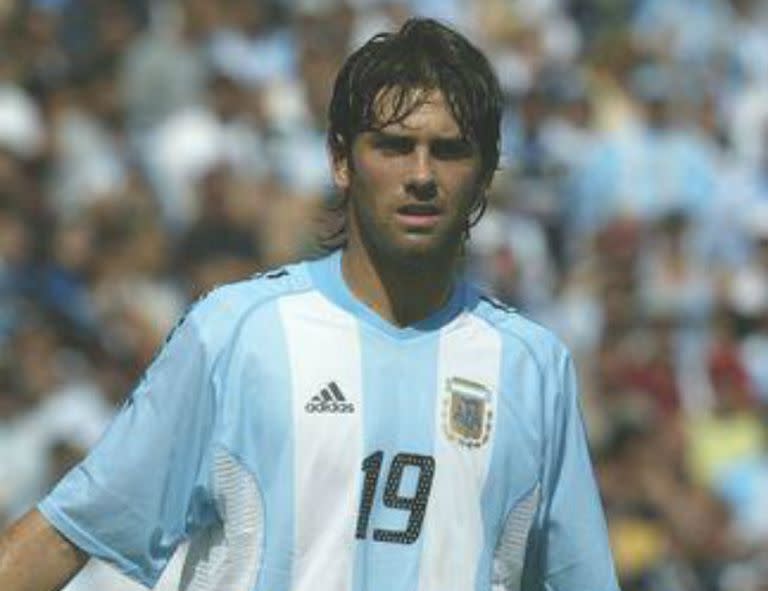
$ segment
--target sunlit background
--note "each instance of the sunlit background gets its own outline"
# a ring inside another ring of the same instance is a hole
[[[768,3],[757,0],[44,0],[22,2],[0,0],[0,525],[27,510],[92,445],[187,305],[212,287],[314,252],[318,217],[332,196],[324,143],[325,111],[335,73],[345,56],[373,33],[396,27],[412,14],[430,15],[452,24],[483,48],[498,70],[505,94],[503,161],[492,189],[491,206],[469,242],[468,271],[507,302],[556,331],[572,349],[580,371],[584,408],[623,591],[755,591],[768,589],[768,94]],[[67,591],[120,591],[139,588],[99,563],[92,563]],[[177,561],[157,588],[175,589]]]

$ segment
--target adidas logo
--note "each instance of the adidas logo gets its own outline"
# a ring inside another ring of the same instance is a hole
[[[354,412],[354,404],[347,402],[343,394],[337,384],[332,381],[308,402],[305,406],[306,413],[336,413],[341,414]]]

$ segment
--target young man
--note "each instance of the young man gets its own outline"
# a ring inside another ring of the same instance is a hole
[[[601,509],[579,412],[574,371],[567,352],[552,335],[454,277],[469,225],[479,216],[498,158],[500,99],[497,81],[485,58],[460,35],[430,20],[410,20],[398,33],[377,36],[350,57],[340,73],[331,103],[329,141],[335,182],[346,199],[345,245],[321,260],[293,265],[212,292],[194,307],[173,334],[97,448],[4,537],[0,557],[0,587],[5,591],[53,590],[79,570],[88,554],[102,558],[151,587],[179,543],[191,539],[181,589],[230,591],[488,591],[492,588],[601,591],[617,590]]]

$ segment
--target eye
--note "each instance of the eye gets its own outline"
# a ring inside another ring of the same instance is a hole
[[[455,139],[444,139],[433,141],[431,148],[431,152],[435,158],[446,160],[455,160],[469,158],[474,154],[474,146],[468,140],[457,138]]]
[[[406,137],[394,136],[380,136],[375,139],[373,144],[376,149],[386,155],[399,155],[406,154],[413,149],[413,141]]]

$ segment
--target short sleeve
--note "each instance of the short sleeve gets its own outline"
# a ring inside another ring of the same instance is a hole
[[[531,583],[526,588],[554,591],[614,591],[619,589],[615,573],[602,506],[593,472],[585,431],[579,404],[578,387],[574,368],[569,356],[565,355],[559,367],[553,368],[557,376],[557,387],[547,441],[545,458],[542,507],[533,534],[533,544],[536,553],[535,568],[526,570],[526,580]]]
[[[113,564],[129,576],[148,586],[154,585],[180,541],[215,518],[209,484],[210,444],[215,424],[216,408],[211,376],[210,354],[202,342],[195,320],[189,316],[174,332],[97,445],[83,461],[64,477],[38,508],[57,530],[86,552]]]

